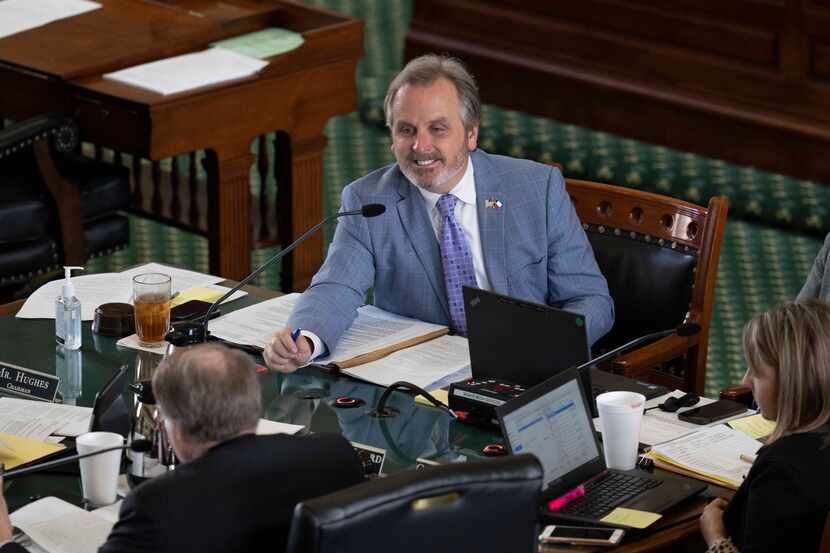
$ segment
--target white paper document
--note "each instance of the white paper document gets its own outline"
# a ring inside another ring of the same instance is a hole
[[[340,372],[382,386],[388,386],[397,381],[406,381],[415,384],[428,391],[443,386],[451,375],[451,381],[462,380],[470,376],[470,361],[468,341],[462,337],[445,335],[411,347],[400,350],[378,360],[344,369]]]
[[[443,326],[423,322],[389,313],[370,305],[366,305],[358,309],[358,315],[351,327],[343,334],[331,355],[316,361],[321,364],[333,363],[345,360],[441,329]],[[264,348],[269,342],[273,334],[285,326],[300,294],[293,293],[267,300],[238,310],[210,321],[209,330],[215,336],[231,342]]]
[[[651,451],[659,458],[670,462],[690,471],[719,479],[731,483],[736,487],[740,485],[752,466],[740,458],[741,454],[754,456],[763,444],[741,432],[724,425],[719,424],[712,427],[708,427],[670,442],[655,446]]]
[[[46,497],[25,506],[11,514],[11,523],[21,529],[36,544],[49,553],[96,553],[98,549],[106,540],[114,524],[103,517],[87,511],[54,497]]]
[[[156,263],[148,263],[138,267],[118,273],[107,273],[73,276],[72,280],[75,288],[75,294],[81,303],[82,321],[93,321],[95,309],[101,304],[112,302],[132,303],[133,276],[144,273],[159,272],[172,276],[171,290],[173,294],[195,287],[207,287],[228,290],[227,288],[215,286],[217,282],[225,280],[221,277],[167,266]],[[31,294],[15,317],[29,319],[36,318],[55,319],[55,301],[62,293],[63,280],[56,280],[45,284]],[[245,292],[238,292],[226,301],[231,301],[246,294]]]
[[[92,412],[92,408],[67,405],[31,400],[2,397],[0,401],[0,432],[29,438],[40,441],[46,441],[51,434],[57,434],[65,436],[76,436],[88,431]]]
[[[445,328],[444,326],[425,322],[390,313],[370,305],[365,305],[358,310],[358,316],[348,330],[341,336],[340,340],[331,355],[318,361],[321,364],[341,362],[354,357],[377,350]]]
[[[265,419],[260,419],[256,429],[256,434],[259,435],[285,434],[294,435],[305,427],[302,425],[291,424]]]
[[[292,293],[257,303],[222,316],[209,322],[209,330],[212,335],[237,344],[251,345],[263,348],[268,344],[273,333],[285,326],[296,302],[300,294]]]
[[[678,419],[678,414],[693,408],[713,403],[715,399],[701,397],[699,401],[695,406],[679,409],[674,413],[663,411],[655,407],[671,396],[676,397],[682,396],[686,393],[678,389],[670,393],[662,395],[647,401],[645,405],[646,410],[642,419],[639,435],[639,442],[649,446],[673,440],[701,429],[705,426],[682,421]],[[594,428],[599,431],[599,419],[594,418]],[[721,424],[730,419],[725,419],[706,426],[712,426]],[[742,417],[743,413],[735,416]]]
[[[55,21],[95,10],[101,7],[99,3],[83,0],[2,0],[0,4],[0,39],[8,36],[42,26]]]
[[[204,51],[177,56],[144,64],[105,74],[104,78],[117,81],[165,95],[173,94],[206,86],[247,77],[259,72],[268,62],[221,48],[211,48]]]

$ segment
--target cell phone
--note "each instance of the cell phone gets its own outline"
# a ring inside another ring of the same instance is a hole
[[[625,533],[624,529],[599,527],[591,527],[548,525],[539,537],[540,542],[545,543],[562,543],[592,545],[603,545],[608,546],[617,545],[621,540]]]
[[[740,403],[729,400],[720,400],[718,401],[691,409],[678,414],[678,419],[690,423],[703,425],[708,424],[746,412],[746,406]]]
[[[200,300],[190,300],[181,304],[171,308],[170,312],[171,322],[176,322],[194,320],[204,317],[212,303]],[[221,315],[218,309],[212,313],[211,318]]]

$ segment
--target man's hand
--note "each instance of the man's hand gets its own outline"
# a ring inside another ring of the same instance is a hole
[[[3,491],[3,483],[2,470],[0,470],[0,546],[12,540],[12,533],[13,535],[12,525],[9,517],[8,510]]]
[[[700,526],[703,537],[709,547],[719,539],[727,537],[727,532],[723,521],[724,511],[729,502],[721,498],[716,498],[705,507],[700,518]]]
[[[263,352],[263,356],[268,367],[275,370],[285,373],[290,373],[296,371],[299,367],[308,363],[312,352],[312,343],[306,336],[299,336],[296,343],[292,339],[292,329],[287,327],[282,330],[274,334],[270,342]]]

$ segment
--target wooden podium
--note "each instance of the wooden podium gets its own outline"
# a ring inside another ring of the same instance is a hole
[[[250,272],[251,229],[249,174],[254,159],[250,145],[256,137],[275,130],[288,137],[278,154],[288,158],[279,185],[278,211],[289,219],[280,222],[281,242],[285,245],[322,218],[322,155],[325,144],[322,128],[332,116],[356,109],[355,68],[363,53],[362,22],[284,0],[184,0],[165,2],[154,0],[98,0],[103,8],[0,39],[0,114],[17,120],[47,111],[58,111],[75,117],[83,140],[155,161],[198,150],[207,150],[206,167],[208,176],[207,229],[195,230],[209,238],[210,272],[238,280]],[[205,49],[212,42],[270,27],[282,27],[302,34],[305,42],[300,48],[269,59],[270,64],[257,76],[167,96],[104,79],[102,74],[154,60]],[[296,251],[283,265],[283,288],[304,289],[322,261],[323,240],[319,233]]]

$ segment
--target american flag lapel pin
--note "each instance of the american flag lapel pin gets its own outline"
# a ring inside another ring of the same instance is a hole
[[[485,207],[491,209],[497,209],[495,210],[501,209],[502,205],[503,205],[501,201],[495,198],[488,198],[485,203]]]

